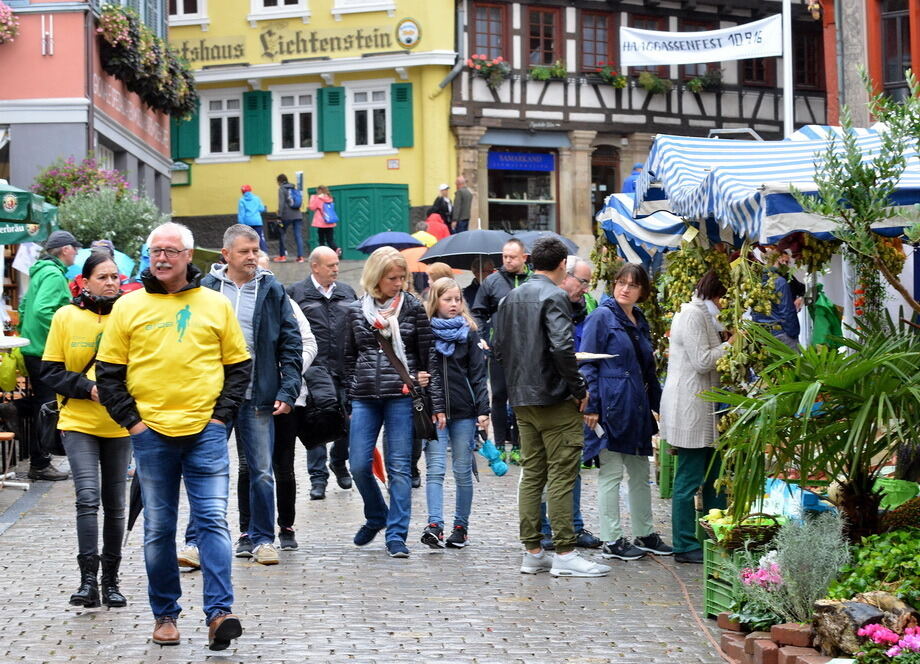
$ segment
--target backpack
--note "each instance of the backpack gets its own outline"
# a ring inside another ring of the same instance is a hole
[[[327,224],[337,224],[339,219],[334,206],[334,202],[330,201],[323,203],[323,215],[324,219]]]
[[[287,202],[289,207],[294,210],[298,210],[301,208],[303,201],[303,196],[301,191],[294,187],[287,187]]]

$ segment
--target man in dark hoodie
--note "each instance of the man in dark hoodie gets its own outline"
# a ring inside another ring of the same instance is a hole
[[[295,186],[289,182],[287,176],[283,173],[278,175],[276,179],[279,186],[278,191],[278,218],[280,223],[279,232],[279,255],[272,260],[276,262],[286,262],[285,236],[288,228],[291,228],[295,240],[297,252],[297,263],[304,263],[304,249],[301,228],[303,215],[301,210],[302,204],[302,195],[300,206],[295,207]]]
[[[530,274],[527,264],[528,254],[522,241],[513,237],[503,246],[502,255],[503,266],[484,279],[477,293],[472,313],[480,330],[487,330],[503,298],[512,290],[524,282]],[[514,463],[520,463],[519,445],[512,437],[511,428],[514,422],[509,420],[507,406],[508,398],[505,374],[500,364],[493,359],[489,363],[489,376],[492,393],[491,410],[494,442],[503,455],[506,442],[512,442],[512,449],[508,458]],[[499,341],[493,332],[489,344],[493,346]]]
[[[229,485],[229,457],[227,449],[227,425],[234,420],[249,382],[251,362],[239,323],[227,298],[200,286],[201,272],[190,262],[195,240],[187,227],[169,222],[156,228],[148,238],[151,266],[140,275],[145,287],[116,302],[97,355],[96,376],[100,400],[114,420],[130,432],[142,490],[144,506],[144,555],[148,579],[148,593],[155,624],[152,641],[160,645],[177,645],[181,640],[176,622],[180,612],[181,587],[175,545],[180,480],[184,477],[190,508],[200,532],[204,601],[211,650],[224,650],[243,633],[239,618],[232,614],[231,545],[226,519]]]
[[[202,279],[202,286],[222,293],[231,302],[253,360],[250,382],[233,426],[235,430],[240,463],[238,494],[241,533],[236,546],[237,557],[252,557],[255,562],[265,565],[277,564],[280,560],[275,545],[275,487],[273,474],[274,416],[290,413],[300,392],[302,364],[302,339],[288,298],[283,287],[270,272],[258,267],[259,244],[257,234],[248,226],[237,224],[230,227],[224,232],[222,254],[227,264],[215,264],[210,274]],[[186,547],[179,555],[179,565],[196,567],[199,557],[195,518],[193,514],[186,535]]]

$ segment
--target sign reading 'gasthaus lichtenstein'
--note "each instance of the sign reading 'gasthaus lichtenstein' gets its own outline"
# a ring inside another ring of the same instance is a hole
[[[625,66],[638,66],[707,63],[776,56],[782,55],[782,15],[775,15],[754,22],[718,30],[691,32],[667,32],[643,30],[621,26],[620,31],[620,65]]]
[[[258,53],[251,53],[253,45],[245,36],[237,36],[174,40],[170,44],[181,57],[196,65],[200,65],[251,58],[273,60],[277,58],[318,57],[339,57],[371,52],[392,50],[415,46],[420,35],[420,31],[414,22],[407,26],[404,20],[396,30],[389,26],[374,26],[350,29],[309,30],[272,27],[259,32],[257,41]]]

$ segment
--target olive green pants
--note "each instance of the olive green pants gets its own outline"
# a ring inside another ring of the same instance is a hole
[[[583,444],[583,418],[574,401],[568,400],[560,403],[546,406],[519,406],[514,408],[518,424],[521,447],[521,473],[519,485],[519,538],[527,549],[539,548],[543,536],[541,530],[541,504],[545,486],[547,495],[548,517],[553,526],[553,541],[557,552],[564,553],[574,549],[576,538],[573,523],[573,488],[580,469]]]

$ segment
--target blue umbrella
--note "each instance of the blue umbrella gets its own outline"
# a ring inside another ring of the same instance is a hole
[[[89,248],[82,248],[77,253],[73,264],[68,269],[66,273],[67,280],[71,280],[81,273],[83,265],[89,256],[92,250]],[[115,256],[114,260],[120,274],[130,277],[133,273],[135,262],[131,257],[115,249]]]
[[[390,246],[398,250],[424,246],[422,242],[413,237],[409,233],[402,232],[386,231],[370,236],[360,243],[356,248],[363,253],[368,254],[383,246]]]

